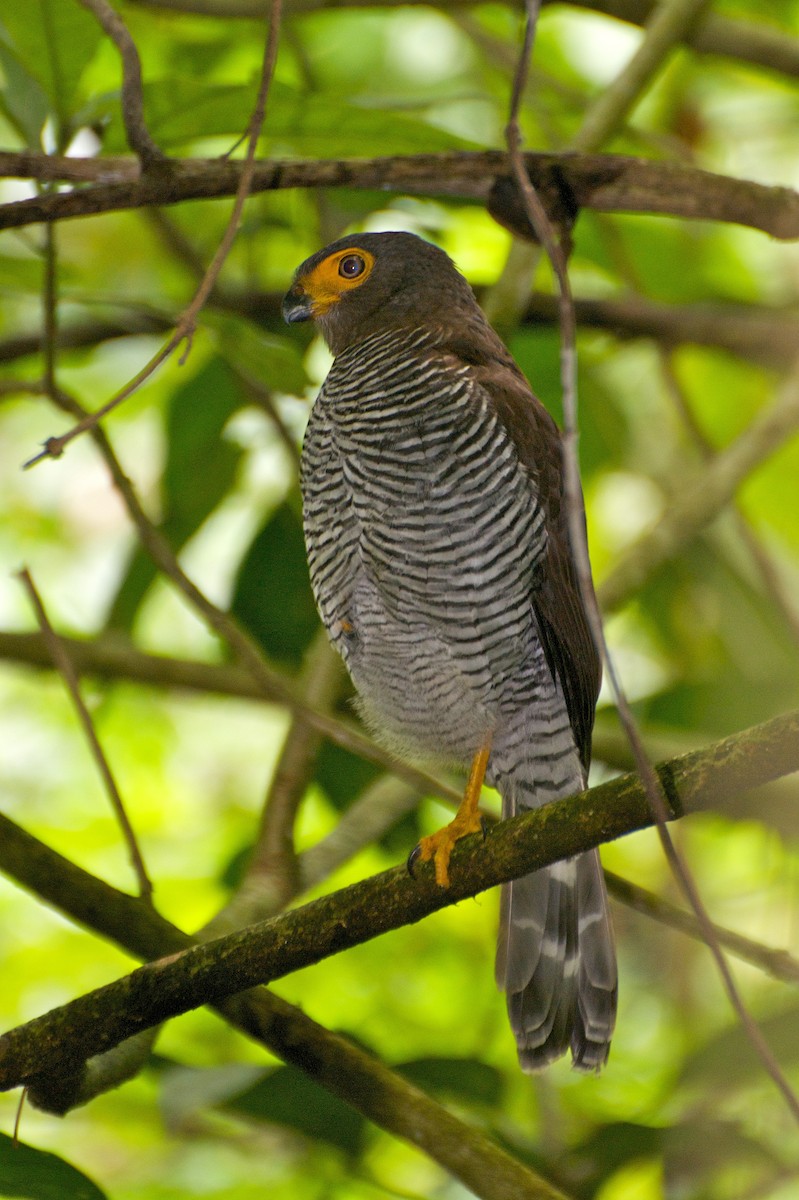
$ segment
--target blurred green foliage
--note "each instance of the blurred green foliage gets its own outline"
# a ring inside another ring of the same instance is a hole
[[[323,1023],[363,1043],[580,1200],[791,1200],[799,1187],[799,1138],[732,1017],[705,949],[617,905],[622,987],[619,1026],[608,1070],[599,1079],[576,1078],[564,1062],[535,1080],[520,1075],[491,973],[496,900],[489,896],[283,980],[278,990]],[[349,229],[412,229],[441,243],[478,287],[491,287],[502,270],[510,240],[478,206],[368,192],[267,193],[248,200],[242,228],[185,363],[171,361],[107,421],[107,431],[143,502],[197,584],[240,619],[275,666],[299,676],[317,627],[303,562],[295,466],[308,404],[327,367],[326,351],[280,323],[277,300],[302,258]],[[42,1152],[0,1141],[0,1195],[160,1200],[185,1197],[332,1200],[465,1195],[433,1162],[368,1124],[293,1068],[275,1064],[208,1012],[171,1022],[141,1077],[61,1121],[26,1109],[22,1136]],[[794,438],[757,470],[740,493],[745,530],[728,510],[612,617],[610,637],[644,732],[677,751],[799,705],[799,443]],[[68,420],[28,387],[44,374],[41,354],[20,349],[19,339],[41,336],[46,241],[34,226],[0,235],[0,631],[35,628],[13,570],[28,564],[58,629],[91,638],[108,629],[147,650],[218,662],[226,652],[151,565],[88,438],[25,475],[17,468]],[[362,156],[501,146],[519,30],[518,13],[505,5],[288,10],[260,153],[273,156]],[[289,718],[267,705],[118,683],[84,685],[98,729],[139,835],[162,912],[188,930],[200,927],[226,900],[246,861]],[[778,374],[713,347],[665,343],[581,330],[581,457],[597,581],[706,466],[683,406],[713,448],[727,447],[774,398]],[[168,326],[186,305],[226,226],[229,199],[66,221],[56,231],[60,386],[94,409],[143,366],[161,338],[139,332],[143,316]],[[611,148],[797,187],[799,104],[795,77],[683,49],[674,54]],[[572,270],[578,297],[644,296],[673,305],[747,302],[769,311],[797,304],[798,250],[735,226],[583,213],[576,228]],[[77,0],[0,4],[0,143],[5,148],[96,154],[125,152],[118,54]],[[132,886],[125,852],[59,681],[8,660],[0,673],[0,780],[4,809],[51,845],[122,888]],[[247,125],[263,47],[261,23],[131,2],[118,4],[140,51],[150,132],[169,154],[209,156],[229,151]],[[717,921],[798,953],[796,781],[686,822],[676,831]],[[630,26],[564,4],[544,7],[522,123],[531,148],[564,148],[593,97],[618,71],[641,36]],[[128,970],[126,957],[0,880],[4,1028]],[[297,844],[311,847],[376,780],[376,769],[327,744],[320,747],[298,816]],[[746,966],[735,974],[793,1084],[799,1086],[799,1018],[788,988]],[[550,326],[523,322],[508,335],[514,354],[541,396],[559,417],[558,337]],[[667,895],[674,889],[651,833],[605,848],[612,869]],[[326,880],[332,888],[396,862],[417,839],[416,818],[407,818]],[[799,3],[738,0],[714,9],[779,31],[799,47]],[[32,194],[33,186],[3,179],[0,202]],[[0,1099],[5,1131],[13,1127],[15,1097]],[[440,810],[421,805],[421,828],[440,824]],[[596,778],[614,765],[599,739]],[[536,286],[550,291],[549,270],[538,267]]]

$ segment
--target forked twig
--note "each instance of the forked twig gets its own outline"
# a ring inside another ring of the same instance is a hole
[[[578,579],[594,641],[603,659],[623,728],[629,741],[666,859],[697,918],[705,941],[715,960],[731,1005],[763,1066],[781,1092],[794,1118],[799,1122],[799,1102],[764,1037],[744,1005],[712,923],[688,867],[677,850],[667,828],[668,808],[656,773],[649,760],[606,641],[601,615],[593,590],[586,535],[582,518],[581,490],[577,444],[576,325],[565,253],[554,235],[549,219],[525,170],[518,117],[527,77],[541,0],[526,0],[525,34],[513,83],[506,137],[511,166],[531,222],[551,262],[558,289],[561,338],[561,378],[564,418],[563,454],[565,487],[571,547]]]

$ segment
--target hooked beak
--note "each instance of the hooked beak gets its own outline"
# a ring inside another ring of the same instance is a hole
[[[282,303],[282,312],[284,320],[290,324],[306,321],[313,317],[312,300],[299,286],[295,285],[285,296]]]

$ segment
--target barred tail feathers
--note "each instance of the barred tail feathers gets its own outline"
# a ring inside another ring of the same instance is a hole
[[[615,1020],[617,989],[616,960],[605,887],[598,851],[591,851],[518,879],[503,887],[496,969],[498,985],[506,991],[509,1017],[516,1040],[520,1064],[525,1071],[541,1070],[571,1048],[574,1066],[583,1071],[598,1071],[607,1060]]]

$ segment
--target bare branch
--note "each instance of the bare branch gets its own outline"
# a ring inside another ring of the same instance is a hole
[[[482,1133],[445,1109],[346,1037],[329,1032],[298,1009],[263,988],[219,1003],[219,1011],[230,1023],[309,1076],[375,1124],[424,1151],[484,1200],[568,1200],[537,1174],[523,1166]],[[141,902],[101,882],[20,829],[0,814],[0,867],[68,915],[99,932],[138,957],[146,959],[181,953],[193,940]],[[80,1101],[81,1071],[59,1078],[50,1072],[31,1093],[38,1106],[63,1114]]]
[[[39,623],[43,640],[72,700],[91,752],[103,781],[126,844],[133,868],[139,884],[140,897],[144,900],[150,902],[153,889],[135,835],[114,777],[96,733],[91,717],[81,695],[76,673],[67,653],[52,627],[40,596],[27,569],[23,569],[18,576],[27,592]]]
[[[718,175],[687,166],[626,156],[526,153],[523,160],[541,197],[561,203],[564,189],[571,204],[606,212],[655,213],[684,218],[722,221],[746,225],[785,241],[799,237],[799,194],[789,188],[774,187]],[[507,156],[501,150],[400,156],[367,159],[258,161],[254,167],[250,194],[289,188],[364,188],[420,195],[444,195],[486,203],[493,186],[509,179]],[[228,160],[170,159],[164,171],[121,182],[105,182],[72,191],[17,201],[0,206],[0,229],[153,205],[166,206],[186,200],[236,195],[244,164]],[[36,177],[38,159],[30,154],[0,153],[0,175]],[[104,173],[104,159],[94,159],[82,169]],[[52,178],[58,162],[41,162],[47,178]],[[64,160],[64,171],[76,172],[76,159]],[[113,172],[119,170],[119,158],[110,160]],[[519,222],[526,224],[520,209]]]

